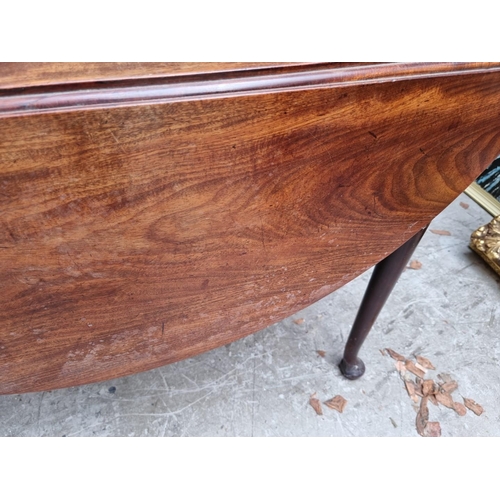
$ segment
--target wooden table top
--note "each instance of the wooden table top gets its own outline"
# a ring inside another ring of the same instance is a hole
[[[52,389],[112,378],[148,369],[189,357],[248,335],[278,321],[333,291],[375,264],[415,234],[462,192],[500,153],[498,105],[500,98],[500,65],[496,63],[333,64],[306,63],[30,64],[0,64],[0,394]]]

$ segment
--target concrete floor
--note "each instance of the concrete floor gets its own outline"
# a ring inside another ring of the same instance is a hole
[[[0,436],[418,436],[415,427],[416,411],[391,358],[380,353],[387,346],[408,357],[418,353],[430,359],[437,369],[426,377],[435,379],[438,373],[449,373],[460,385],[453,398],[462,402],[460,395],[473,399],[484,407],[484,413],[479,417],[469,412],[462,418],[450,409],[430,405],[430,420],[441,422],[442,436],[500,436],[500,279],[467,246],[472,230],[491,220],[490,216],[464,194],[434,220],[430,228],[449,230],[451,237],[427,232],[413,257],[422,263],[422,269],[405,271],[365,344],[361,353],[368,370],[357,382],[343,379],[336,366],[370,274],[366,273],[344,287],[290,318],[242,340],[191,359],[148,372],[96,384],[54,391],[0,397]],[[323,406],[323,416],[318,416],[307,401],[314,392],[322,402],[338,394],[349,402],[342,414]],[[325,357],[318,356],[317,350],[327,351]],[[460,205],[460,201],[469,205],[467,209]]]

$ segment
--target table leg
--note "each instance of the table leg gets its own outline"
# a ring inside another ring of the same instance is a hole
[[[426,226],[409,240],[379,263],[375,267],[345,347],[344,356],[339,366],[342,373],[347,379],[356,379],[362,376],[365,371],[365,367],[363,361],[357,357],[359,351],[377,317],[415,249],[427,228]]]

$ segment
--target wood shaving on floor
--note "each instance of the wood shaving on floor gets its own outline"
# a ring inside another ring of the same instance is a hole
[[[412,260],[409,265],[410,266],[407,266],[408,269],[419,270],[422,268],[422,264],[420,261],[416,260]]]
[[[339,413],[343,413],[344,409],[347,404],[347,400],[341,396],[339,395],[338,395],[329,400],[324,402],[324,405],[331,409],[338,411]]]
[[[314,394],[310,396],[309,403],[318,415],[323,415],[323,413],[320,401],[316,397],[316,393],[314,393]]]
[[[391,349],[387,348],[383,350],[395,360],[395,367],[404,383],[408,395],[416,405],[420,402],[415,424],[418,434],[424,437],[441,437],[441,427],[439,422],[429,422],[429,402],[436,406],[440,405],[453,410],[461,417],[465,416],[468,410],[480,416],[484,410],[481,405],[469,398],[463,398],[463,404],[453,400],[452,393],[458,389],[458,383],[450,374],[444,373],[437,374],[438,382],[432,379],[425,379],[428,370],[435,370],[433,363],[423,356],[417,355],[414,362]]]
[[[434,234],[446,236],[450,236],[451,234],[450,232],[446,230],[432,229],[431,228],[430,232],[434,233]]]
[[[484,411],[481,405],[477,404],[474,400],[467,398],[463,398],[465,407],[470,410],[478,416],[480,416],[483,412]]]

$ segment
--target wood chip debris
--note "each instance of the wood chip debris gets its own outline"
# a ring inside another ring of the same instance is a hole
[[[422,388],[423,382],[423,380],[417,377],[415,379],[416,393],[419,397],[423,397],[424,396]],[[409,376],[408,380],[412,379]]]
[[[412,373],[418,377],[422,378],[424,377],[426,372],[421,369],[422,368],[417,367],[413,361],[407,359],[405,362],[405,368]]]
[[[411,269],[418,270],[422,268],[422,264],[420,261],[416,260],[412,260],[407,268]]]
[[[323,403],[329,408],[337,411],[342,414],[347,404],[347,400],[341,396],[339,395],[338,395],[328,400]]]
[[[426,437],[440,437],[441,435],[441,430],[440,423],[438,422],[428,422],[425,427],[424,430],[423,436]]]
[[[431,229],[430,231],[435,234],[440,235],[447,236],[451,236],[451,233],[448,231],[447,230]]]
[[[477,404],[474,400],[467,398],[463,398],[465,407],[473,412],[477,415],[480,416],[483,412],[484,411],[481,405]]]
[[[439,422],[429,422],[428,397],[424,396],[421,401],[420,407],[416,419],[416,425],[417,431],[421,436],[426,437],[441,437],[441,428]]]
[[[404,362],[400,360],[398,360],[395,364],[397,370],[403,378],[405,376],[406,370]]]
[[[426,369],[433,370],[435,370],[435,368],[431,362],[426,358],[422,356],[418,355],[415,357],[418,364],[422,366]]]
[[[454,402],[452,397],[449,393],[445,392],[438,391],[435,395],[436,399],[438,403],[448,408],[453,409],[454,409]]]
[[[415,355],[415,362],[403,356],[392,349],[387,348],[383,350],[394,359],[396,368],[405,385],[406,391],[415,405],[419,404],[416,420],[416,430],[422,437],[441,437],[441,427],[439,422],[429,422],[429,402],[436,406],[440,405],[453,410],[460,416],[465,416],[468,409],[479,416],[484,412],[483,408],[473,400],[468,398],[463,398],[463,404],[453,400],[452,394],[458,387],[458,383],[449,373],[441,373],[437,375],[438,381],[424,378],[428,370],[436,370],[431,361],[421,355]]]
[[[406,359],[405,357],[399,354],[393,350],[388,348],[385,348],[386,352],[394,359],[400,361],[405,361]]]
[[[415,383],[410,380],[405,380],[405,385],[408,393],[411,399],[416,403],[418,403],[419,399],[418,395],[416,393],[416,387]]]
[[[315,398],[316,394],[315,392],[314,394],[310,396],[309,403],[313,408],[318,415],[323,415],[323,413],[320,401],[316,397]]]
[[[427,424],[429,420],[429,412],[427,404],[428,400],[427,396],[421,399],[419,410],[417,414],[416,421],[416,428],[418,433],[422,436],[424,436],[424,431]]]
[[[457,414],[461,416],[465,416],[467,412],[467,410],[465,406],[461,403],[457,402],[454,402],[453,407],[453,408],[457,413]]]
[[[451,381],[445,383],[440,386],[442,390],[446,392],[451,393],[457,389],[458,388],[458,384],[455,380],[451,380]]]
[[[465,209],[468,209],[469,208],[469,204],[462,202],[460,202],[460,206]]]
[[[415,365],[417,368],[425,373],[427,373],[428,370],[423,366],[417,362],[415,362]]]
[[[433,395],[436,393],[435,385],[433,380],[423,380],[422,385],[422,393],[423,397]]]
[[[327,352],[322,350],[318,350],[316,351],[319,356],[321,357],[325,357],[326,353]]]
[[[447,382],[452,382],[453,380],[451,376],[447,373],[441,373],[437,376],[442,382],[446,383]]]
[[[296,324],[299,325],[303,324],[305,320],[303,319],[305,318],[299,318],[292,321]]]

